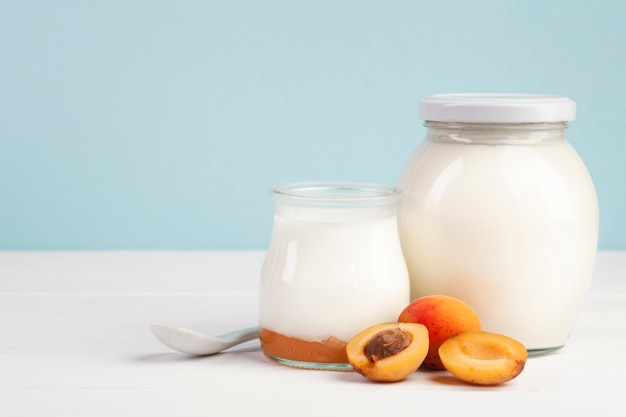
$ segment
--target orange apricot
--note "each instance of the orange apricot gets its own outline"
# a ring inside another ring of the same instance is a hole
[[[425,326],[415,323],[382,323],[367,328],[352,338],[346,346],[346,353],[350,364],[356,372],[371,380],[381,382],[393,382],[403,380],[418,369],[422,363],[428,351],[428,332]]]
[[[473,384],[486,385],[497,385],[509,381],[519,375],[524,368],[528,355],[526,348],[519,342],[509,337],[499,334],[487,332],[466,332],[453,337],[445,341],[439,348],[439,355],[446,369],[459,379]]]
[[[431,295],[416,299],[403,310],[399,316],[398,321],[424,324],[428,330],[429,338],[429,351],[422,366],[430,369],[441,370],[446,369],[440,359],[438,350],[442,343],[451,337],[464,332],[482,330],[482,325],[476,312],[468,305],[460,300],[453,297],[441,295]]]

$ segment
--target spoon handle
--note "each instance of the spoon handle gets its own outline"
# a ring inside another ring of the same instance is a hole
[[[259,327],[246,327],[248,328],[236,330],[231,332],[225,333],[218,336],[220,339],[236,341],[240,343],[246,342],[250,340],[259,339]]]
[[[250,327],[233,331],[217,336],[217,337],[226,341],[236,341],[239,343],[243,343],[249,341],[254,340],[259,338],[259,327]]]
[[[239,330],[229,332],[220,336],[211,336],[197,331],[184,328],[164,325],[151,325],[152,334],[165,345],[180,352],[192,355],[199,356],[212,355],[239,344],[259,338],[259,327],[254,327],[246,328]]]

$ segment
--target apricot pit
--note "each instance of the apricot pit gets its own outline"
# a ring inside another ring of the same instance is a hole
[[[363,376],[371,380],[381,382],[391,382],[403,380],[419,368],[427,354],[429,342],[427,327],[417,323],[383,323],[369,327],[355,336],[347,343],[346,350],[348,360],[354,370]]]
[[[504,383],[516,377],[523,371],[528,355],[526,348],[519,342],[509,337],[499,334],[487,332],[466,332],[450,338],[440,346],[439,353],[442,363],[448,371],[461,380],[474,384],[485,385],[496,385]]]

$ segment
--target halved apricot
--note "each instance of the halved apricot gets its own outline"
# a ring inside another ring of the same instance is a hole
[[[524,368],[528,355],[526,348],[519,342],[509,337],[499,334],[487,332],[465,332],[447,339],[439,348],[439,355],[443,364],[448,371],[461,380],[474,384],[485,385],[495,385],[504,383],[518,376]]]
[[[428,351],[429,341],[427,328],[421,324],[415,323],[382,323],[367,328],[352,338],[346,346],[347,357],[354,370],[370,380],[382,382],[391,382],[403,380],[418,369],[424,360]]]

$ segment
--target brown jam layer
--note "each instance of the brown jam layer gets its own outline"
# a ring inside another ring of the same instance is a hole
[[[321,342],[310,341],[286,336],[263,328],[260,328],[260,335],[261,347],[265,355],[277,358],[295,361],[306,362],[329,363],[347,363],[346,346],[347,343],[335,337],[330,337]]]

